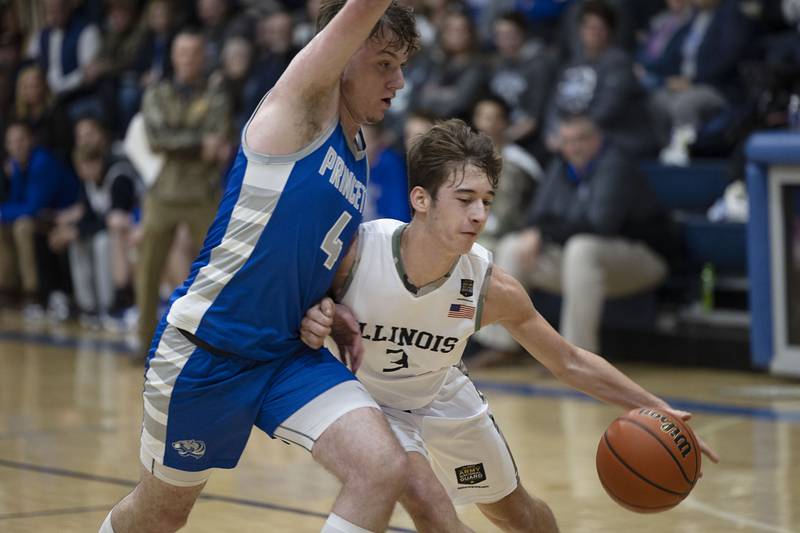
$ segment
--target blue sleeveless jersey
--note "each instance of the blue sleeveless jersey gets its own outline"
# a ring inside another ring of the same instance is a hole
[[[357,231],[364,207],[369,167],[364,151],[354,154],[349,147],[342,126],[337,122],[307,148],[291,156],[267,156],[254,153],[243,144],[230,171],[228,184],[218,212],[188,279],[174,294],[167,319],[170,324],[187,331],[219,350],[250,359],[267,361],[301,352],[305,346],[299,338],[300,323],[306,311],[327,293],[336,269]]]

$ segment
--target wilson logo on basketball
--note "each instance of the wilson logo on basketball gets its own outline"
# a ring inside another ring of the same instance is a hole
[[[669,434],[673,439],[673,441],[678,450],[685,459],[692,449],[690,442],[677,425],[671,420],[659,412],[644,408],[639,411],[639,414],[661,421],[660,430],[665,433]]]

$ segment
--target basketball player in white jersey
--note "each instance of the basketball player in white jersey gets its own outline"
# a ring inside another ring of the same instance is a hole
[[[235,468],[254,426],[274,438],[303,447],[343,483],[322,531],[326,533],[359,533],[385,530],[396,502],[405,487],[407,458],[377,405],[351,373],[325,349],[311,349],[300,340],[300,324],[307,309],[325,296],[346,250],[357,233],[363,212],[368,170],[361,125],[382,120],[396,92],[404,86],[402,67],[419,42],[412,11],[393,0],[322,0],[316,37],[297,55],[242,132],[242,146],[229,173],[226,191],[199,255],[185,283],[176,290],[158,328],[148,356],[143,395],[144,410],[140,449],[141,479],[134,491],[117,504],[101,526],[101,533],[170,532],[181,528],[214,468]]]
[[[359,318],[365,353],[357,376],[380,405],[410,458],[410,481],[401,500],[420,531],[451,532],[470,531],[457,517],[453,504],[476,503],[482,512],[503,531],[556,532],[557,524],[547,504],[529,494],[520,483],[512,456],[483,398],[459,365],[467,340],[479,327],[496,323],[505,326],[513,337],[563,382],[598,399],[627,409],[649,406],[668,410],[686,420],[691,414],[673,409],[664,401],[643,389],[599,356],[568,343],[536,312],[526,291],[514,278],[492,264],[491,253],[475,242],[486,221],[502,164],[489,138],[473,132],[460,120],[449,120],[418,138],[409,153],[410,200],[414,215],[408,226],[394,220],[380,220],[362,224],[357,241],[343,262],[334,282],[334,295]],[[321,343],[333,323],[332,302],[327,301],[309,311],[303,326],[303,339],[312,346]],[[702,450],[715,463],[718,456],[700,440]]]

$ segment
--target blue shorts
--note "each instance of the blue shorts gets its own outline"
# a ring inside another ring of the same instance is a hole
[[[175,475],[158,476],[168,482],[179,485],[192,485],[205,480],[185,473],[200,472],[213,468],[234,468],[240,457],[254,425],[274,438],[279,425],[305,406],[324,393],[344,383],[351,382],[349,397],[335,396],[342,408],[332,412],[328,409],[314,409],[305,415],[309,424],[287,429],[277,435],[283,440],[295,440],[286,437],[288,429],[304,436],[304,441],[296,441],[309,449],[318,435],[307,436],[309,432],[319,433],[342,414],[357,407],[376,406],[364,389],[362,398],[352,385],[363,390],[351,372],[327,350],[308,350],[299,354],[267,362],[217,355],[197,346],[186,338],[177,328],[163,321],[147,362],[144,390],[144,415],[142,435],[142,462],[155,474],[154,468],[160,463]],[[326,420],[312,420],[323,416]]]

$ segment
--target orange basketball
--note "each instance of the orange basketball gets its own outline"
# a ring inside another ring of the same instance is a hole
[[[620,505],[635,512],[650,513],[664,511],[677,505],[690,493],[698,479],[701,467],[701,455],[697,439],[687,424],[673,416],[653,408],[637,408],[612,422],[600,440],[596,457],[596,466],[599,478],[606,492]]]

